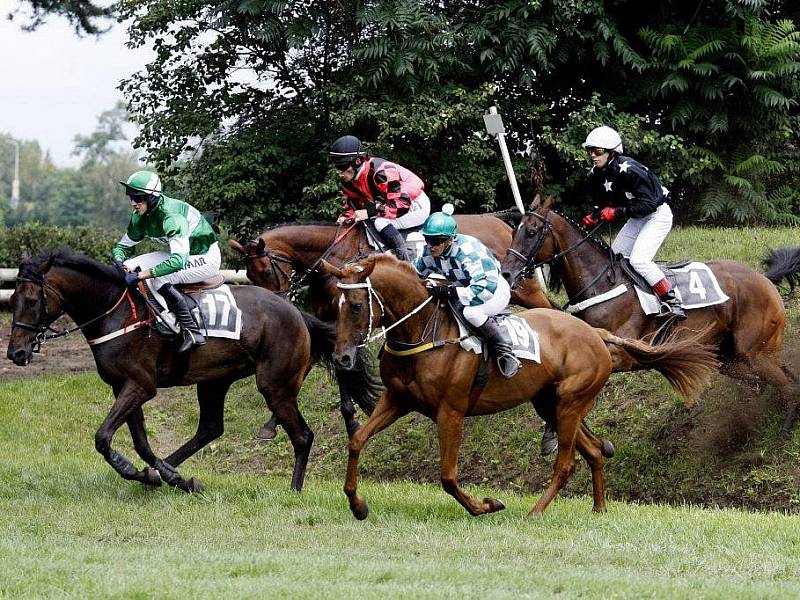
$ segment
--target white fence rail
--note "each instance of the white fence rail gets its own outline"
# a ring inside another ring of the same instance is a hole
[[[236,284],[245,284],[249,283],[244,270],[221,270],[220,272],[225,279],[225,283]],[[0,268],[0,282],[4,283],[15,281],[19,270],[15,268]],[[11,289],[0,289],[0,305],[5,306],[9,303],[13,290]]]

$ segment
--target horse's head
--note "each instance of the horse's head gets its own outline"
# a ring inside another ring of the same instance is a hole
[[[229,241],[229,246],[245,257],[247,277],[256,285],[280,294],[285,294],[290,290],[292,283],[291,278],[294,272],[293,262],[287,257],[267,246],[266,241],[260,237],[251,240],[243,245],[233,240]]]
[[[33,353],[37,352],[51,323],[63,314],[61,296],[55,287],[45,278],[53,263],[52,254],[46,260],[26,259],[20,264],[17,281],[11,300],[13,315],[12,327],[7,354],[8,359],[21,367],[29,364]]]
[[[543,203],[538,194],[522,218],[514,233],[511,246],[501,266],[503,276],[514,286],[519,282],[520,278],[530,275],[533,271],[532,267],[535,263],[547,260],[557,253],[556,239],[553,233],[550,217],[550,209],[553,203],[553,197],[548,197]]]
[[[356,363],[356,353],[359,347],[367,341],[373,329],[379,326],[384,310],[382,301],[373,287],[369,277],[372,273],[379,255],[371,255],[365,258],[345,265],[340,269],[323,260],[321,264],[323,270],[337,278],[340,294],[338,303],[337,338],[334,359],[337,366],[346,369],[352,369]]]

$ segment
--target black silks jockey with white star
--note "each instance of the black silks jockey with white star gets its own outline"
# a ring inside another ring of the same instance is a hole
[[[594,164],[588,175],[588,184],[595,203],[603,207],[597,215],[591,214],[584,217],[583,224],[588,227],[594,227],[600,221],[627,220],[612,244],[613,251],[629,259],[631,266],[640,273],[662,301],[662,309],[659,316],[685,319],[686,315],[670,284],[653,260],[658,250],[671,229],[673,220],[669,191],[648,168],[632,158],[624,155],[621,137],[613,128],[602,126],[591,130],[583,145]]]

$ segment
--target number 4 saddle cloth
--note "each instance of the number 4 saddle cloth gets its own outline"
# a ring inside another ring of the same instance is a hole
[[[729,298],[722,290],[711,268],[706,264],[699,262],[690,262],[682,265],[668,268],[663,266],[659,266],[675,288],[675,294],[685,309],[695,309],[725,303]],[[659,313],[661,303],[650,287],[634,281],[637,295],[643,311],[648,315]]]
[[[503,313],[492,318],[506,329],[513,347],[513,352],[517,358],[528,360],[541,364],[540,345],[538,333],[532,329],[529,323],[516,315]],[[458,310],[452,310],[459,325],[460,345],[464,349],[481,355],[485,350],[486,343],[476,335],[466,323]]]
[[[228,284],[223,284],[218,287],[211,289],[206,289],[196,293],[192,293],[187,296],[192,315],[205,336],[240,340],[242,321],[242,312],[238,307],[234,296]],[[165,301],[162,296],[148,285],[151,298],[161,309],[160,319],[156,323],[156,329],[161,333],[167,335],[177,333],[178,329],[173,314],[167,310]]]

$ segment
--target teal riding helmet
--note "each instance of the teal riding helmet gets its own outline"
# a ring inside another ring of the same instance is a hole
[[[455,219],[449,214],[445,212],[437,212],[430,215],[424,224],[421,232],[423,236],[430,237],[452,237],[456,235],[457,227]]]

